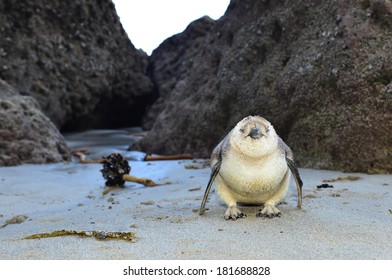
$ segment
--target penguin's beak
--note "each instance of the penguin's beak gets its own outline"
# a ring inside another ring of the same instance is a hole
[[[257,139],[262,137],[263,136],[264,136],[262,132],[260,130],[258,126],[257,126],[253,128],[252,128],[248,135],[247,136],[251,137],[253,139]]]

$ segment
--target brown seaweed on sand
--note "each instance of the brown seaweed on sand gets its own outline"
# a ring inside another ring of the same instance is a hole
[[[95,231],[87,231],[65,230],[57,230],[59,231],[54,231],[50,233],[43,233],[31,235],[24,238],[25,239],[36,239],[56,237],[65,236],[69,236],[74,235],[82,237],[93,237],[98,240],[116,240],[135,241],[135,233],[131,232],[117,232]]]

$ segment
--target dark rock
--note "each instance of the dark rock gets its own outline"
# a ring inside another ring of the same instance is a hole
[[[155,50],[149,58],[149,73],[156,86],[157,99],[149,109],[143,121],[143,127],[150,130],[158,115],[164,108],[166,98],[177,85],[187,77],[191,75],[193,61],[203,44],[205,36],[214,24],[214,20],[206,16],[191,23],[184,32],[173,36],[167,39]]]
[[[31,96],[22,96],[10,85],[0,79],[0,166],[6,166],[17,165],[23,163],[49,163],[62,161],[69,158],[69,152],[64,139],[55,126],[39,109],[38,103]]]
[[[248,115],[261,115],[273,123],[278,133],[292,148],[300,166],[306,167],[368,172],[392,172],[392,19],[392,7],[389,2],[377,0],[357,1],[304,1],[232,0],[226,14],[212,25],[206,35],[199,37],[195,46],[190,43],[183,53],[157,48],[155,66],[162,62],[168,67],[171,60],[182,67],[174,67],[169,76],[163,66],[154,69],[154,77],[160,77],[159,84],[168,85],[164,100],[158,105],[162,108],[151,130],[139,145],[144,151],[162,154],[191,153],[201,157],[209,157],[213,148],[239,120]],[[181,62],[193,61],[185,67]]]
[[[3,0],[0,4],[0,77],[12,85],[23,95],[31,95],[37,100],[45,114],[62,130],[75,130],[89,128],[130,126],[140,124],[147,102],[150,98],[153,86],[147,75],[147,55],[143,52],[135,49],[121,26],[112,1],[108,0],[84,1],[34,0],[23,1]]]

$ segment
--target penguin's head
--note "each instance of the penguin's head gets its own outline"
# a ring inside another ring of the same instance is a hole
[[[263,118],[259,116],[248,116],[239,122],[233,129],[230,136],[230,142],[234,149],[247,156],[253,158],[261,158],[267,156],[276,150],[278,145],[278,137],[273,127],[270,122]]]

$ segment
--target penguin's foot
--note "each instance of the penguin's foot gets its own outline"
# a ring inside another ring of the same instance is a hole
[[[260,209],[258,213],[257,212],[256,217],[266,217],[270,218],[279,217],[281,216],[281,214],[280,210],[276,207],[272,205],[266,205],[261,209]]]
[[[228,207],[225,213],[224,219],[225,218],[227,220],[232,219],[234,221],[239,218],[245,218],[246,216],[246,214],[245,214],[239,210],[236,206],[231,206],[229,207]]]

